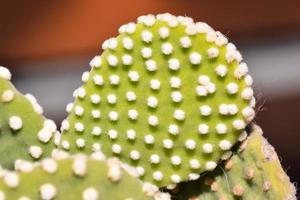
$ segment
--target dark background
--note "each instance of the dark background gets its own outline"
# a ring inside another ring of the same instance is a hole
[[[0,65],[6,66],[12,71],[14,76],[13,81],[22,92],[29,92],[34,94],[44,108],[46,116],[54,119],[59,123],[66,115],[64,108],[68,101],[72,101],[72,92],[80,83],[81,73],[89,68],[88,63],[93,56],[100,53],[100,45],[106,39],[117,34],[118,27],[123,24],[134,20],[139,16],[145,14],[167,12],[177,15],[187,15],[198,21],[203,21],[227,35],[237,46],[241,51],[255,80],[255,88],[258,102],[256,122],[263,128],[265,135],[275,147],[287,172],[291,177],[292,181],[300,182],[300,122],[300,0],[228,0],[224,1],[200,0],[125,0],[121,1],[111,0],[85,0],[36,1],[30,0],[0,0]]]

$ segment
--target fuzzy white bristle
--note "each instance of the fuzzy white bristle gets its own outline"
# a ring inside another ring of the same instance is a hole
[[[169,36],[170,32],[168,28],[166,27],[161,27],[158,32],[161,39],[165,39]]]
[[[112,94],[110,94],[107,96],[107,100],[109,104],[115,104],[117,102],[117,98],[116,95]]]
[[[127,101],[132,102],[130,101],[135,101],[137,97],[136,98],[136,94],[132,91],[128,91],[126,94]]]
[[[90,187],[88,188],[83,191],[82,198],[84,200],[98,200],[98,195],[99,197],[97,189],[92,187]]]
[[[86,144],[84,139],[82,138],[77,138],[76,140],[76,144],[78,148],[84,148]]]
[[[154,144],[155,139],[154,138],[152,135],[149,134],[145,136],[144,139],[145,143],[148,144]]]
[[[148,71],[152,72],[157,70],[157,66],[155,61],[151,59],[149,60],[148,60],[145,62],[146,68]]]
[[[177,109],[174,111],[173,117],[177,120],[181,121],[185,119],[185,112],[183,110]]]
[[[153,179],[157,181],[161,181],[162,180],[164,176],[163,176],[162,172],[158,171],[154,171],[156,172],[153,172]]]
[[[215,169],[217,165],[215,162],[211,161],[210,161],[208,162],[207,162],[205,166],[207,170],[211,171]]]
[[[130,71],[128,74],[128,78],[129,76],[130,81],[135,82],[139,81],[139,73],[136,71]]]
[[[102,60],[100,56],[95,56],[90,62],[89,64],[91,68],[92,67],[99,68],[102,64]]]
[[[95,109],[96,110],[92,110],[91,112],[91,116],[92,114],[93,119],[99,119],[101,116],[101,112],[100,111]]]
[[[136,131],[132,129],[130,129],[126,131],[127,137],[129,140],[135,140],[136,138]]]
[[[156,164],[160,163],[160,159],[159,155],[155,154],[152,154],[150,157],[150,163],[155,164]]]
[[[130,65],[133,63],[133,59],[132,56],[131,56],[127,54],[122,56],[122,61],[123,65],[129,66]]]
[[[115,111],[110,111],[108,115],[110,120],[113,121],[117,121],[119,117],[119,114]]]
[[[168,131],[171,135],[178,135],[179,133],[179,127],[175,124],[171,124],[170,126],[169,124]]]
[[[200,107],[200,112],[202,116],[207,116],[211,115],[212,111],[211,107],[207,105],[204,105]]]
[[[109,138],[113,140],[118,138],[118,132],[116,130],[112,129],[111,128],[108,132],[108,134]]]
[[[204,153],[212,153],[213,152],[213,148],[212,144],[206,143],[202,146],[202,148]]]
[[[227,140],[222,140],[219,142],[219,146],[222,150],[226,151],[224,150],[229,150],[232,146],[231,142]]]
[[[198,133],[201,134],[207,134],[209,131],[209,126],[206,124],[200,124],[198,127]]]
[[[187,141],[186,139],[185,146],[186,148],[190,150],[194,150],[196,147],[196,142],[194,140],[190,139],[188,139]]]
[[[109,55],[108,57],[107,55],[107,61],[109,65],[109,66],[114,67],[116,67],[118,65],[119,61],[117,57],[113,55]]]
[[[120,154],[122,150],[122,147],[118,144],[113,144],[112,147],[112,152],[116,154]]]
[[[152,126],[157,126],[159,123],[159,121],[157,117],[153,115],[150,115],[148,118],[148,124]]]
[[[151,58],[152,56],[152,49],[147,47],[144,47],[141,51],[142,57],[145,58]]]
[[[216,130],[218,134],[223,134],[227,133],[227,126],[225,124],[221,123],[220,123],[216,125]]]
[[[152,96],[151,96],[147,98],[147,105],[152,108],[156,108],[158,105],[158,101],[156,97]]]
[[[137,110],[133,109],[131,109],[128,111],[128,115],[131,120],[136,120],[138,118],[138,114]]]
[[[229,83],[226,87],[228,93],[231,94],[236,94],[238,91],[239,87],[236,83],[230,82],[232,83]]]
[[[141,37],[144,42],[148,43],[152,42],[153,36],[153,35],[150,31],[146,30],[145,30],[141,33]]]
[[[208,57],[212,59],[213,58],[219,57],[218,56],[219,54],[219,50],[217,48],[213,47],[209,48],[207,51]]]
[[[100,75],[94,75],[93,77],[93,81],[95,85],[99,85],[100,86],[104,84],[104,80],[102,76]]]
[[[192,161],[191,159],[189,163],[191,168],[194,169],[199,169],[200,167],[201,166],[199,161],[195,159],[192,159]]]
[[[39,190],[40,196],[40,198],[43,200],[49,200],[54,199],[57,193],[57,189],[56,188],[53,184],[49,183],[47,183],[42,185],[41,186]]]
[[[215,70],[216,74],[221,77],[223,77],[227,74],[228,70],[226,66],[221,64],[219,65],[215,68]]]
[[[133,160],[139,160],[140,159],[140,155],[139,151],[135,150],[132,150],[130,153],[130,158]]]
[[[30,146],[29,149],[29,153],[32,157],[36,159],[40,158],[43,153],[43,151],[41,147],[37,146]]]
[[[21,129],[23,125],[23,121],[22,120],[19,116],[13,116],[9,118],[9,126],[12,130],[17,131]]]
[[[172,165],[176,165],[176,166],[181,164],[182,159],[178,156],[173,156],[172,155],[171,160]]]
[[[168,55],[172,54],[173,50],[173,46],[169,43],[168,42],[163,44],[162,43],[161,49],[162,53],[166,55]]]
[[[175,58],[170,58],[172,59],[168,60],[168,65],[169,69],[176,71],[179,70],[180,66],[180,64],[179,60]]]
[[[172,149],[174,145],[173,141],[169,139],[165,139],[164,141],[163,139],[163,144],[164,148],[168,149]]]
[[[181,86],[181,79],[177,77],[171,77],[170,80],[170,86],[173,88],[180,88]]]
[[[191,64],[196,65],[200,64],[202,59],[201,55],[199,53],[195,52],[194,52],[190,54],[189,59],[191,63]]]
[[[181,38],[180,39],[180,43],[183,48],[187,48],[191,47],[192,43],[189,37],[185,36]]]
[[[131,50],[132,49],[134,45],[133,40],[129,37],[125,37],[122,41],[123,47],[128,50]]]
[[[171,93],[171,95],[172,101],[177,103],[181,102],[183,98],[182,94],[178,91],[175,91]]]
[[[11,80],[12,75],[11,75],[10,71],[6,68],[2,66],[0,66],[0,77],[7,80]]]

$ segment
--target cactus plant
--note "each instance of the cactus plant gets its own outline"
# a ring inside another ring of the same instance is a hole
[[[37,160],[44,156],[50,155],[52,149],[54,145],[50,143],[56,131],[56,126],[54,122],[42,116],[42,108],[38,104],[35,98],[29,94],[23,95],[18,91],[14,87],[10,82],[11,74],[7,68],[0,67],[0,166],[7,168],[13,169],[16,160]]]
[[[118,157],[124,162],[136,167],[142,179],[154,183],[159,186],[177,183],[181,181],[197,179],[201,172],[214,170],[222,156],[227,156],[231,146],[235,144],[240,136],[245,134],[245,128],[255,115],[253,108],[255,103],[252,87],[252,79],[248,72],[247,66],[242,60],[241,54],[232,43],[228,43],[227,38],[204,23],[194,23],[192,19],[187,17],[178,17],[168,14],[164,14],[155,16],[151,15],[139,17],[137,24],[131,23],[121,26],[119,30],[119,36],[106,40],[102,46],[105,52],[93,58],[90,64],[92,68],[90,72],[84,72],[82,78],[84,85],[74,91],[75,102],[68,105],[67,109],[69,116],[62,124],[62,133],[61,147],[71,152],[81,152],[90,153],[101,149],[108,157]]]
[[[67,105],[66,109],[69,114],[61,126],[62,135],[58,134],[54,122],[42,116],[42,109],[32,95],[23,95],[14,88],[10,81],[11,75],[8,69],[0,66],[0,200],[11,199],[25,200],[32,199],[82,199],[86,200],[107,199],[130,199],[182,200],[224,200],[249,199],[295,200],[295,188],[283,170],[274,149],[265,140],[259,127],[253,124],[255,101],[253,96],[252,79],[239,51],[224,35],[201,22],[194,23],[191,18],[166,14],[142,16],[138,18],[138,23],[131,23],[121,26],[117,37],[106,40],[102,46],[105,52],[94,57],[90,63],[91,71],[83,72],[82,79],[84,85],[74,91],[75,102]],[[165,191],[170,193],[160,192],[158,187]]]
[[[173,192],[174,199],[187,200],[212,200],[216,199],[221,200],[233,200],[237,199],[250,200],[262,199],[279,200],[296,200],[295,193],[295,188],[282,168],[277,155],[273,148],[262,135],[261,129],[256,125],[247,140],[241,144],[237,152],[227,161],[212,172],[206,174],[197,181],[192,182],[182,183]]]
[[[28,161],[19,163],[19,167],[17,172],[7,171],[1,172],[0,189],[0,200],[8,199],[23,200],[34,199],[49,200],[53,199],[57,200],[68,199],[81,199],[86,200],[111,199],[130,200],[137,199],[141,200],[152,199],[169,199],[169,195],[159,192],[157,187],[147,183],[143,183],[122,168],[121,164],[117,159],[103,160],[99,160],[99,156],[94,156],[93,158],[89,158],[83,155],[76,155],[71,157],[59,156],[59,160],[57,156],[53,158],[45,158],[39,163],[34,164]]]

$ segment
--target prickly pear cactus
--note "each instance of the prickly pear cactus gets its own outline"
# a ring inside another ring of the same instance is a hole
[[[245,142],[241,146],[238,152],[222,166],[218,167],[215,171],[205,175],[197,181],[180,184],[177,189],[173,191],[174,199],[186,200],[190,199],[197,200],[212,200],[216,199],[221,200],[233,200],[237,199],[250,200],[296,200],[295,193],[295,187],[291,184],[289,179],[285,172],[282,168],[280,162],[274,149],[266,140],[262,135],[261,129],[256,126],[251,134]]]
[[[0,182],[0,200],[8,199],[23,200],[33,199],[50,200],[75,199],[90,200],[111,199],[130,200],[137,199],[141,200],[152,199],[158,199],[164,196],[166,200],[169,195],[159,192],[157,187],[146,183],[142,184],[139,180],[131,175],[123,169],[120,163],[117,159],[113,159],[106,161],[97,160],[88,158],[82,155],[77,155],[72,158],[65,158],[58,160],[51,158],[44,159],[38,164],[34,164],[27,161],[19,164],[19,172],[14,172],[6,171],[2,173],[2,178]]]
[[[201,172],[214,169],[221,158],[235,144],[249,122],[253,119],[255,113],[253,109],[255,102],[253,95],[251,76],[247,74],[248,69],[236,47],[231,43],[219,32],[214,30],[205,23],[195,23],[188,17],[178,17],[168,14],[155,16],[151,15],[139,17],[137,24],[131,23],[120,27],[118,37],[106,40],[102,46],[104,50],[103,54],[95,57],[90,63],[92,68],[90,72],[83,72],[82,79],[85,84],[74,92],[75,102],[68,105],[67,109],[69,116],[62,124],[63,133],[61,147],[71,152],[89,152],[102,150],[109,157],[117,156],[124,162],[136,167],[143,180],[152,182],[159,186],[163,186],[181,181],[197,179]]]
[[[54,146],[53,144],[49,144],[56,131],[56,125],[52,120],[46,119],[42,116],[42,109],[38,104],[33,96],[29,94],[25,95],[25,96],[18,92],[10,82],[11,74],[8,69],[0,66],[0,166],[12,169],[16,160],[36,160],[46,155],[50,155],[51,150]]]

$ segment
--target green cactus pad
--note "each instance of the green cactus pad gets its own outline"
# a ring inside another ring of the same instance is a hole
[[[188,200],[233,200],[237,199],[250,200],[296,200],[295,193],[295,188],[282,168],[277,155],[273,148],[262,135],[261,129],[259,127],[255,126],[253,131],[246,141],[241,146],[238,153],[237,153],[221,167],[219,167],[214,171],[202,177],[197,181],[179,184],[178,188],[174,192],[174,199]]]
[[[39,164],[27,162],[20,163],[19,169],[22,171],[15,172],[7,171],[3,173],[0,183],[0,199],[29,200],[27,199],[56,200],[68,199],[77,200],[98,200],[102,199],[113,200],[130,200],[163,199],[167,200],[170,199],[168,194],[160,193],[157,187],[146,183],[142,184],[142,182],[124,170],[121,166],[120,162],[116,159],[112,159],[107,161],[91,159],[81,155],[77,155],[73,157],[61,158],[58,160],[51,158],[42,159]]]
[[[92,60],[90,64],[93,69],[89,72],[84,72],[82,78],[84,85],[74,91],[75,103],[67,106],[69,116],[62,124],[63,133],[61,143],[62,148],[71,152],[89,152],[101,150],[109,157],[117,156],[125,163],[135,166],[140,173],[142,179],[162,186],[190,179],[197,179],[199,173],[214,169],[221,158],[235,144],[247,125],[253,118],[255,113],[253,109],[255,102],[253,95],[251,76],[247,74],[248,69],[241,56],[232,43],[228,43],[227,39],[219,32],[215,31],[205,23],[195,23],[188,17],[176,17],[169,14],[155,16],[151,15],[139,17],[137,24],[131,23],[120,27],[118,37],[107,40],[102,45],[104,52]]]
[[[55,146],[49,141],[53,138],[56,131],[56,125],[52,120],[46,119],[42,116],[42,108],[37,103],[34,97],[29,94],[23,95],[15,89],[13,85],[10,82],[11,75],[8,69],[0,66],[0,166],[11,169],[13,169],[15,160],[37,160],[44,156],[50,155],[51,149]]]

